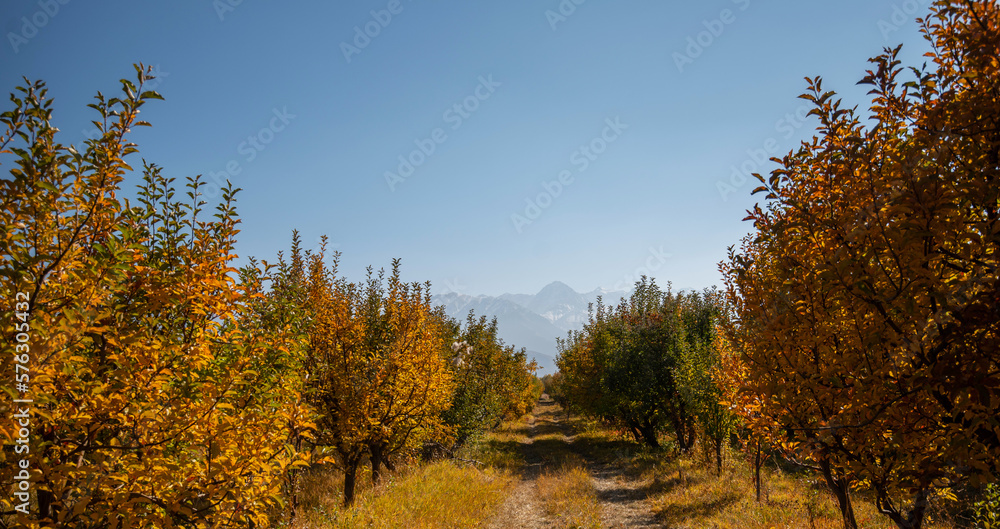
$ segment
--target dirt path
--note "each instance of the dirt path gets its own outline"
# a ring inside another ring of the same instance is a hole
[[[521,480],[500,509],[498,517],[489,525],[490,529],[505,529],[514,527],[535,528],[546,528],[551,526],[537,498],[537,479],[541,474],[544,464],[544,460],[533,445],[533,441],[536,436],[536,420],[533,414],[529,419],[527,425],[527,440],[521,444],[520,449],[525,462],[524,466],[521,470]]]
[[[620,468],[616,468],[612,465],[591,465],[589,469],[592,476],[595,489],[602,508],[601,520],[603,528],[659,528],[663,526],[656,521],[646,502],[647,494],[644,490],[649,484],[625,476]]]
[[[600,461],[574,445],[575,437],[560,407],[544,395],[533,411],[525,427],[525,439],[519,446],[525,463],[522,469],[520,482],[502,507],[498,516],[488,527],[492,529],[523,528],[553,529],[561,527],[558,520],[550,520],[539,498],[538,479],[545,471],[552,469],[557,465],[555,453],[571,452],[581,456],[586,463],[601,509],[601,528],[657,528],[662,527],[652,515],[646,501],[648,483],[628,475],[623,467],[612,462]],[[536,437],[546,436],[545,443],[535,443]]]

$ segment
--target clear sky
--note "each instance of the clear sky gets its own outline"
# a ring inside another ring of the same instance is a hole
[[[580,291],[627,286],[642,272],[684,288],[720,284],[717,264],[751,227],[742,221],[756,181],[734,175],[734,168],[752,169],[763,156],[782,155],[811,134],[816,123],[802,120],[804,76],[819,75],[851,105],[866,107],[865,90],[855,85],[881,48],[904,43],[904,64],[920,64],[926,47],[914,18],[925,14],[930,0],[762,1],[547,0],[498,2],[381,0],[343,2],[234,0],[158,2],[57,0],[5,1],[0,7],[0,85],[10,93],[23,76],[47,81],[63,143],[81,144],[96,114],[85,106],[97,92],[116,93],[120,77],[134,78],[133,62],[151,64],[162,74],[155,87],[166,99],[145,105],[142,116],[154,125],[134,132],[142,156],[179,180],[196,174],[241,186],[238,206],[243,222],[238,253],[268,259],[289,246],[292,229],[299,229],[308,247],[325,233],[342,255],[342,273],[359,280],[368,264],[381,268],[400,256],[406,280],[432,280],[436,290],[471,294],[532,293],[556,279]]]

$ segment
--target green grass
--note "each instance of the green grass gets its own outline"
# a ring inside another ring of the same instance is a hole
[[[522,420],[503,423],[501,427],[480,439],[473,441],[471,445],[460,451],[459,455],[464,458],[480,461],[488,467],[500,470],[515,472],[523,467],[524,461],[520,446],[527,440],[528,432],[527,419],[532,415],[528,415]]]

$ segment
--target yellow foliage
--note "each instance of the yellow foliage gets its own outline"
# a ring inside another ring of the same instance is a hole
[[[29,400],[28,453],[14,452],[15,433],[9,420],[3,423],[4,460],[0,480],[7,491],[13,486],[15,470],[26,464],[32,477],[28,502],[5,494],[0,500],[0,511],[25,510],[9,524],[26,526],[211,527],[247,524],[268,525],[270,513],[279,505],[285,469],[300,457],[285,445],[291,435],[309,425],[296,378],[259,375],[255,370],[272,363],[290,345],[281,329],[266,329],[255,323],[249,303],[259,293],[260,283],[236,281],[231,263],[238,221],[233,210],[233,189],[226,190],[215,221],[199,221],[198,180],[189,181],[191,203],[174,201],[172,179],[162,178],[159,168],[146,164],[137,208],[114,196],[127,169],[124,157],[137,149],[125,139],[145,99],[159,99],[157,93],[141,91],[147,72],[137,66],[137,84],[123,79],[124,99],[97,102],[106,133],[80,154],[57,143],[42,82],[21,89],[23,102],[3,117],[8,129],[2,145],[17,136],[26,144],[3,151],[17,156],[10,180],[2,180],[0,284],[4,299],[25,296],[30,339],[23,343],[26,362],[11,362],[18,340],[5,330],[2,370],[6,379],[25,368],[31,381],[9,396]],[[9,397],[0,403],[0,415],[12,415]]]
[[[364,284],[350,283],[336,276],[337,260],[327,269],[321,252],[309,259],[307,277],[307,311],[310,317],[306,366],[309,398],[321,415],[316,444],[332,448],[345,475],[345,503],[352,502],[357,469],[366,455],[371,461],[373,477],[377,479],[382,465],[391,465],[389,457],[415,449],[426,440],[445,433],[440,414],[451,403],[452,379],[442,352],[440,319],[434,317],[429,294],[423,285],[403,283],[399,277],[399,261],[395,261],[387,285],[382,271],[376,277],[369,268],[369,277]]]

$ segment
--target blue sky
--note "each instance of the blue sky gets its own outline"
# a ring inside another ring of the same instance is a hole
[[[755,182],[734,174],[734,168],[753,169],[764,156],[782,155],[813,133],[814,121],[802,120],[804,76],[819,75],[851,105],[866,107],[865,90],[855,84],[881,48],[904,43],[904,64],[920,65],[926,45],[913,18],[924,15],[930,0],[845,0],[841,2],[737,0],[686,2],[566,0],[483,2],[400,0],[269,2],[250,0],[147,2],[61,0],[11,1],[0,6],[0,85],[9,93],[25,77],[47,81],[63,143],[81,144],[95,116],[86,106],[98,90],[114,94],[120,77],[134,77],[133,62],[151,64],[162,74],[155,87],[167,100],[148,103],[142,114],[154,127],[134,132],[142,156],[179,180],[198,174],[239,185],[240,255],[269,259],[289,247],[292,229],[299,229],[308,247],[325,233],[343,255],[341,272],[360,280],[366,266],[384,267],[400,256],[406,280],[432,280],[436,290],[474,294],[531,293],[558,279],[579,291],[627,286],[643,272],[685,288],[720,284],[717,264],[751,227],[743,221]]]

